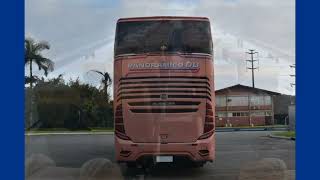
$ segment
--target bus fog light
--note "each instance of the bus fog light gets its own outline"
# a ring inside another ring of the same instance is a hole
[[[209,150],[199,150],[199,154],[202,156],[206,156],[209,155]]]
[[[126,157],[130,156],[132,152],[131,151],[123,150],[121,152],[120,150],[120,155]]]

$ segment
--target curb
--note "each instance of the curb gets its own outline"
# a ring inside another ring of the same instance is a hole
[[[293,140],[295,141],[296,138],[294,137],[286,137],[280,136],[270,135],[269,133],[268,137],[273,138],[280,139]]]
[[[216,128],[216,132],[225,132],[242,131],[284,131],[288,129],[285,127],[282,128],[278,127],[260,127],[244,128],[238,127],[230,128],[232,127],[228,128],[230,127],[226,128]]]
[[[112,135],[115,133],[113,132],[47,132],[49,133],[43,132],[45,133],[25,133],[25,136],[34,136],[51,135]]]

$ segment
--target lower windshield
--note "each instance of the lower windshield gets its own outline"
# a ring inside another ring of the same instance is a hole
[[[209,22],[205,21],[175,20],[163,20],[161,21],[151,21],[119,22],[117,26],[115,49],[115,55],[128,54],[153,53],[154,52],[169,52],[192,53],[199,53],[212,54],[212,42],[211,37],[210,26]]]

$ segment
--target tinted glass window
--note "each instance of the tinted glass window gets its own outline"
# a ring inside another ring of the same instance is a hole
[[[169,20],[164,20],[162,21],[150,21],[128,22],[122,22],[118,23],[117,27],[115,49],[115,55],[128,54],[135,54],[157,52],[170,52],[193,53],[201,53],[212,54],[212,42],[211,37],[210,26],[209,22],[205,21]]]

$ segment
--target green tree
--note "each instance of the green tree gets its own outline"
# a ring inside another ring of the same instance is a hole
[[[33,72],[33,62],[37,65],[39,70],[43,70],[45,75],[46,76],[47,76],[49,71],[53,71],[54,67],[54,65],[53,61],[45,57],[40,53],[43,52],[41,51],[50,49],[50,47],[48,43],[44,41],[36,42],[34,39],[30,38],[26,38],[25,41],[25,65],[29,65],[29,78],[26,78],[26,83],[30,83],[30,87],[32,90],[33,84],[38,78],[32,74]]]

